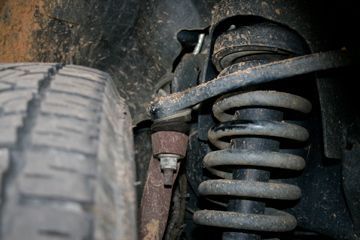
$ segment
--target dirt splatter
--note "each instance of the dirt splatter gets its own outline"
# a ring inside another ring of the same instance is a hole
[[[146,225],[147,234],[144,238],[144,240],[159,240],[158,231],[159,233],[159,227],[160,225],[159,220],[153,219]]]
[[[32,35],[33,31],[39,29],[36,16],[39,15],[42,10],[43,1],[39,0],[29,0],[25,1],[19,0],[1,0],[0,5],[0,62],[17,62],[30,61],[32,60],[31,53],[33,40]]]
[[[0,12],[1,12],[3,7],[5,4],[6,0],[0,0]]]

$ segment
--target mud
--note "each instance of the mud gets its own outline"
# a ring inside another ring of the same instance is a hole
[[[35,0],[21,1],[23,0],[10,0],[12,1],[1,0],[0,3],[0,62],[13,62],[32,61],[33,59],[32,49],[33,41],[32,33],[40,28],[37,16],[39,16],[43,9],[43,1]]]

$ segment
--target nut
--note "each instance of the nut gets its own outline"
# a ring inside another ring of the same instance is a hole
[[[158,157],[160,161],[160,167],[163,172],[164,178],[164,185],[167,186],[171,187],[173,184],[173,177],[174,173],[177,169],[177,163],[181,156],[174,154],[160,154]]]

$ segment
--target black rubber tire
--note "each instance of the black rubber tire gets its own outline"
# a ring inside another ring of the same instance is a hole
[[[124,101],[118,94],[109,75],[97,70],[72,65],[66,66],[55,64],[0,64],[0,179],[1,195],[0,216],[1,240],[50,240],[58,239],[133,240],[137,239],[136,220],[136,197],[134,184],[135,176],[131,119]]]

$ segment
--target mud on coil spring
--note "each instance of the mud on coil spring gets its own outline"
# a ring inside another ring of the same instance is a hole
[[[263,118],[258,119],[242,117],[241,109],[250,108],[257,109],[276,109],[276,111],[287,109],[303,113],[309,113],[312,107],[309,101],[299,96],[282,92],[257,90],[239,93],[231,96],[225,96],[217,100],[213,106],[213,114],[221,123],[209,130],[208,137],[211,143],[221,150],[208,153],[203,160],[203,164],[211,173],[220,178],[215,180],[208,180],[199,184],[199,193],[204,196],[224,196],[241,199],[258,201],[260,199],[283,200],[295,200],[301,197],[301,190],[296,186],[284,183],[269,181],[270,172],[265,179],[233,179],[233,173],[219,170],[223,167],[235,166],[239,168],[250,169],[269,169],[302,170],[306,164],[303,158],[292,154],[279,152],[279,145],[275,149],[253,148],[249,149],[232,147],[232,144],[222,139],[244,139],[251,137],[261,139],[285,139],[302,142],[308,140],[309,134],[306,129],[298,125],[287,123],[279,119]],[[293,42],[299,43],[294,35],[285,30],[271,24],[261,24],[241,29],[234,35],[227,39],[234,39],[238,36],[248,34],[246,44],[242,45],[241,39],[229,47],[230,53],[226,48],[223,60],[215,63],[219,71],[228,69],[240,63],[233,64],[234,59],[255,51],[257,55],[253,62],[257,65],[270,62],[275,58],[284,59],[289,52],[300,54],[302,46]],[[266,208],[263,202],[263,210],[251,210],[243,212],[240,208],[228,211],[203,210],[197,211],[194,215],[194,221],[199,224],[241,230],[260,232],[282,232],[294,230],[297,223],[295,217],[285,212],[270,208]],[[265,47],[257,48],[253,46],[244,46],[251,40],[257,45],[265,46],[265,42],[259,43],[255,41],[266,41],[265,37],[258,37],[264,29],[277,37]],[[240,110],[233,114],[227,113],[234,108]],[[235,50],[234,58],[231,60],[231,52]],[[262,53],[265,60],[260,57]],[[229,36],[233,33],[225,33]],[[284,50],[279,53],[279,49]],[[220,66],[225,62],[225,66]]]
[[[199,192],[203,195],[215,195],[265,199],[294,200],[300,198],[301,194],[299,187],[293,185],[282,183],[260,182],[237,180],[232,180],[232,174],[224,171],[217,170],[216,167],[225,166],[237,166],[275,168],[293,170],[301,170],[305,167],[305,162],[303,158],[296,155],[271,151],[259,151],[230,149],[230,143],[218,140],[225,137],[246,135],[275,137],[300,141],[306,141],[309,135],[307,130],[300,126],[283,122],[259,120],[260,121],[242,122],[233,121],[221,124],[209,130],[209,139],[213,145],[222,150],[207,153],[203,161],[205,167],[213,174],[224,179],[216,180],[209,180],[201,183],[199,187]],[[203,210],[196,212],[194,218],[197,223],[205,225],[246,230],[277,232],[289,231],[295,228],[296,224],[296,219],[288,213],[273,209],[267,208],[264,214],[250,214],[246,213]],[[224,122],[231,120],[233,117],[225,113],[225,111],[236,106],[237,107],[262,106],[283,108],[290,109],[305,113],[311,112],[311,103],[302,97],[286,93],[273,91],[254,91],[219,100],[213,107],[213,111],[215,116],[219,121]]]

